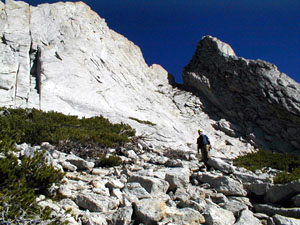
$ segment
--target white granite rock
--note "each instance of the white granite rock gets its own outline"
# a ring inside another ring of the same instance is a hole
[[[197,129],[201,126],[210,136],[215,148],[214,154],[226,155],[233,157],[241,152],[250,150],[246,144],[234,138],[229,138],[235,145],[229,149],[225,149],[218,143],[224,143],[227,138],[222,134],[218,139],[213,136],[215,130],[211,125],[215,122],[201,111],[201,101],[191,93],[184,91],[172,86],[174,79],[170,74],[159,65],[147,66],[140,49],[126,38],[110,29],[103,19],[82,2],[75,3],[71,2],[50,4],[43,4],[33,7],[21,1],[7,1],[6,5],[1,3],[0,15],[0,37],[4,40],[0,44],[0,93],[1,97],[0,106],[6,106],[38,108],[47,111],[51,110],[88,117],[102,115],[108,118],[113,122],[126,122],[136,129],[138,135],[146,136],[148,140],[139,142],[142,149],[163,149],[170,147],[183,150],[196,151],[195,140],[197,136]],[[230,47],[220,41],[219,48],[230,55],[234,54]]]

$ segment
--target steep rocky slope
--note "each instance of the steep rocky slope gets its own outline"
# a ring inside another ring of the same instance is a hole
[[[251,151],[252,147],[241,139],[225,136],[223,132],[215,130],[212,125],[217,123],[202,111],[204,106],[199,96],[172,86],[174,82],[172,76],[159,65],[148,66],[145,62],[139,48],[124,37],[109,29],[104,20],[83,3],[67,3],[45,4],[33,7],[24,2],[8,0],[6,4],[0,3],[0,34],[1,38],[0,47],[1,52],[0,59],[0,93],[1,97],[0,105],[14,107],[33,107],[45,110],[53,110],[69,114],[75,114],[81,116],[103,115],[113,122],[123,122],[128,123],[137,129],[138,134],[147,137],[146,142],[162,149],[167,147],[171,147],[186,150],[195,149],[195,141],[198,127],[202,127],[211,137],[217,154],[221,156],[225,153],[231,157],[245,151]]]
[[[260,60],[248,60],[241,57],[237,57],[230,46],[211,36],[205,36],[199,43],[196,51],[190,63],[184,68],[183,75],[183,80],[185,85],[194,87],[203,94],[222,112],[222,116],[235,124],[235,135],[246,137],[249,141],[253,141],[259,146],[267,149],[285,152],[300,152],[300,85],[285,74],[281,73],[276,66],[267,62]]]
[[[275,225],[300,224],[300,182],[285,184],[274,184],[270,181],[277,171],[266,168],[255,173],[233,166],[230,161],[213,158],[207,162],[214,168],[207,172],[203,163],[198,161],[195,152],[191,151],[183,153],[175,150],[155,151],[143,148],[139,140],[134,144],[129,144],[120,151],[112,148],[109,154],[119,154],[123,161],[122,165],[109,168],[99,168],[93,159],[84,159],[72,154],[68,154],[58,151],[56,147],[44,142],[41,146],[32,147],[26,144],[18,145],[16,155],[21,157],[33,155],[35,151],[46,150],[48,159],[56,168],[66,172],[64,183],[59,186],[51,186],[50,193],[59,197],[54,201],[41,194],[37,200],[39,205],[50,208],[54,218],[59,217],[73,225],[111,225],[122,224],[126,225],[139,224],[158,224],[195,225],[199,224],[212,225]]]

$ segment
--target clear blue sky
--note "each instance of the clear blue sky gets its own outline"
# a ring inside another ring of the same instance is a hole
[[[231,45],[237,55],[249,59],[262,59],[275,64],[278,68],[300,83],[300,0],[189,0],[82,0],[87,4],[105,20],[110,28],[123,35],[141,48],[146,61],[150,65],[154,63],[159,64],[175,76],[177,82],[181,82],[181,71],[192,57],[198,42],[205,35],[212,35]],[[35,5],[46,2],[50,3],[57,2],[53,0],[34,0],[25,2]]]

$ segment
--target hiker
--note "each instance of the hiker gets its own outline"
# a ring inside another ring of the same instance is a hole
[[[197,149],[198,155],[200,152],[200,148],[201,150],[201,154],[202,160],[204,163],[208,171],[210,168],[210,167],[207,163],[209,156],[209,151],[211,147],[210,144],[209,137],[208,139],[207,135],[203,134],[203,130],[201,129],[198,130],[199,137],[197,139]]]

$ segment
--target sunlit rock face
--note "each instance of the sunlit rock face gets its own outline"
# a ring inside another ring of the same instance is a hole
[[[249,60],[236,56],[230,46],[211,36],[205,36],[199,43],[196,51],[190,63],[184,68],[183,75],[184,84],[195,88],[202,93],[219,109],[225,114],[228,120],[242,127],[241,135],[249,137],[261,147],[274,150],[286,152],[300,151],[300,85],[292,79],[279,71],[276,66],[267,62],[260,60]]]
[[[1,51],[0,60],[0,105],[11,107],[32,107],[48,111],[52,110],[86,117],[100,115],[108,118],[113,122],[122,122],[130,124],[137,130],[137,134],[144,137],[146,145],[162,149],[170,147],[175,149],[196,151],[197,128],[203,128],[213,143],[213,155],[221,157],[234,157],[242,153],[252,151],[254,147],[263,145],[271,149],[279,146],[277,141],[285,140],[282,150],[291,151],[298,148],[299,134],[299,85],[279,72],[275,66],[262,61],[252,61],[237,57],[230,46],[212,37],[204,37],[191,62],[184,70],[183,77],[185,84],[184,89],[176,85],[172,76],[159,65],[147,65],[139,48],[129,40],[109,28],[103,19],[82,2],[70,3],[43,4],[36,7],[31,6],[24,2],[7,0],[5,4],[0,1],[0,47]],[[224,82],[218,82],[217,76],[224,76],[224,72],[229,76],[237,76],[246,77],[249,81],[238,81],[243,78],[235,79],[226,86]],[[239,100],[257,103],[256,95],[261,95],[266,103],[254,107],[255,104],[241,104]],[[266,82],[273,73],[277,73],[280,77],[275,85],[273,80]],[[266,75],[261,78],[251,75],[256,71],[266,71]],[[191,92],[191,87],[197,87],[196,92]],[[233,64],[241,65],[234,70]],[[279,89],[282,97],[277,96]],[[223,85],[216,86],[217,82]],[[215,88],[219,93],[214,93]],[[285,101],[285,105],[279,101]]]

